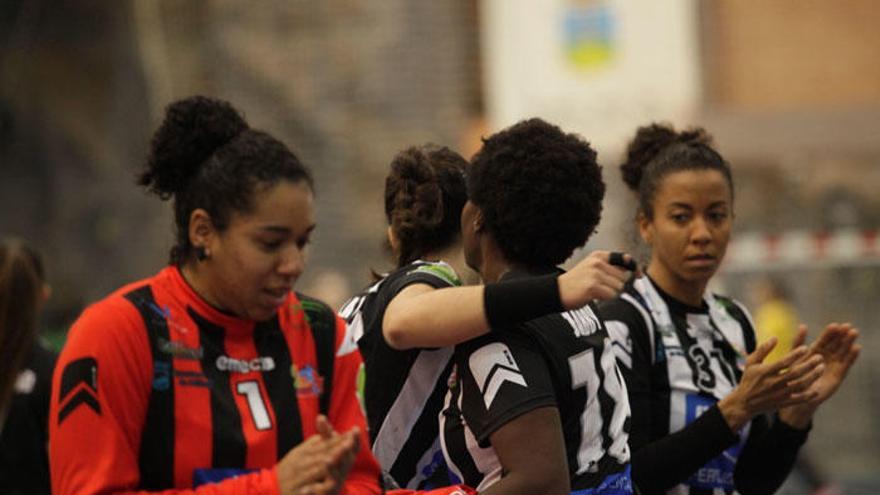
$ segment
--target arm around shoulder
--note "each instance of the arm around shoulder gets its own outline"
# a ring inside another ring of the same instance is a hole
[[[383,333],[390,346],[397,349],[405,349],[417,347],[443,347],[462,343],[489,333],[491,329],[507,328],[549,314],[565,311],[560,294],[559,275],[554,274],[514,279],[485,285],[458,287],[435,288],[427,284],[413,284],[400,291],[389,304],[383,320]]]
[[[452,287],[437,289],[425,283],[415,283],[404,288],[390,301],[383,318],[382,329],[385,340],[391,347],[401,350],[420,347],[443,347],[458,344],[489,332],[489,325],[484,313],[483,304],[483,286]]]

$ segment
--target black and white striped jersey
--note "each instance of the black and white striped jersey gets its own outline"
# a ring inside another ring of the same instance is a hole
[[[444,452],[452,472],[466,484],[482,491],[502,477],[502,468],[489,439],[494,431],[523,414],[540,407],[555,406],[560,412],[572,491],[598,487],[603,481],[616,480],[618,490],[607,493],[631,493],[628,473],[629,451],[627,440],[630,412],[624,381],[618,369],[606,330],[591,304],[577,310],[547,315],[509,329],[500,329],[456,347],[454,362],[456,366],[441,418]],[[507,273],[505,279],[525,276],[517,273]],[[528,439],[523,438],[523,448],[528,448]]]
[[[361,351],[365,366],[364,400],[373,452],[385,472],[401,488],[426,489],[449,484],[448,471],[440,449],[437,417],[441,409],[451,366],[452,348],[397,350],[389,346],[383,337],[382,324],[387,306],[400,291],[413,284],[426,284],[439,289],[460,285],[459,279],[452,267],[444,262],[417,261],[392,272],[344,305],[339,313],[348,323]]]
[[[634,453],[634,481],[643,492],[683,495],[724,494],[735,493],[734,471],[752,425],[748,425],[738,434],[730,431],[715,404],[737,385],[741,377],[746,355],[755,349],[754,328],[747,312],[737,301],[707,293],[702,307],[691,307],[663,293],[647,276],[629,281],[622,296],[600,305],[600,313],[613,340],[621,369],[626,379],[633,411],[633,424],[630,440]],[[655,456],[641,465],[640,449],[652,443]],[[668,438],[671,433],[679,432],[690,425],[689,434]],[[660,448],[654,443],[661,439],[665,439]],[[659,467],[668,461],[669,469]],[[765,422],[758,429],[766,430]]]

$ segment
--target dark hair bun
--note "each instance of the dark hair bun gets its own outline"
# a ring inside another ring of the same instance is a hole
[[[385,185],[385,211],[387,219],[398,241],[394,253],[398,266],[403,266],[424,256],[431,251],[449,246],[460,234],[460,218],[462,209],[467,199],[466,187],[464,175],[467,161],[457,153],[448,148],[430,144],[406,148],[393,157]]]
[[[638,191],[643,172],[648,163],[664,149],[675,141],[677,134],[672,127],[667,124],[652,124],[648,126],[639,127],[634,138],[627,147],[626,160],[620,166],[621,171],[624,181],[631,190]]]
[[[219,148],[247,129],[248,125],[241,114],[229,102],[202,96],[194,96],[172,103],[167,107],[164,120],[153,136],[147,163],[144,171],[139,177],[138,182],[165,200],[183,190],[205,160]]]
[[[627,148],[626,159],[620,166],[623,180],[632,191],[639,191],[639,187],[644,171],[651,161],[672,145],[677,144],[692,146],[700,145],[711,146],[712,138],[705,130],[698,128],[680,132],[676,132],[672,126],[666,123],[660,124],[655,123],[638,128],[635,136]]]
[[[394,183],[392,204],[389,212],[391,216],[390,222],[398,228],[398,235],[405,237],[418,236],[421,230],[430,230],[443,220],[443,197],[437,174],[423,151],[416,148],[410,148],[398,154],[391,165],[391,171],[388,180]]]

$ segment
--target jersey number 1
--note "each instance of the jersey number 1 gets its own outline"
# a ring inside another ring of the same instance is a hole
[[[241,395],[246,397],[253,421],[256,429],[261,431],[271,429],[272,426],[270,417],[262,396],[260,392],[259,384],[253,380],[239,382],[236,386],[236,391]]]

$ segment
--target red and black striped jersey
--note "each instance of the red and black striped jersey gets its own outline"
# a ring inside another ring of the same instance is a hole
[[[369,452],[365,421],[355,393],[361,358],[344,322],[322,303],[292,292],[273,318],[263,323],[239,319],[212,308],[191,289],[176,267],[168,267],[153,277],[125,287],[87,309],[73,325],[55,371],[50,419],[50,458],[53,493],[60,495],[148,491],[193,492],[217,494],[245,493],[276,494],[279,490],[274,465],[293,447],[316,432],[315,417],[323,411],[337,430],[344,431],[356,426],[362,431],[361,450],[341,492],[351,494],[379,493],[379,467]]]

